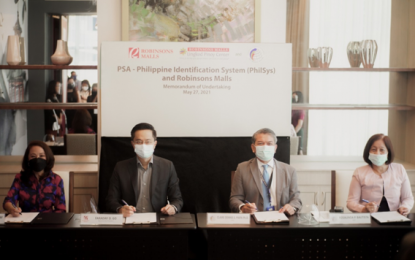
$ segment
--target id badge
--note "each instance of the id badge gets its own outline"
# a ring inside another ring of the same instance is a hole
[[[269,206],[271,207],[267,207],[266,210],[267,211],[275,211],[275,206]]]

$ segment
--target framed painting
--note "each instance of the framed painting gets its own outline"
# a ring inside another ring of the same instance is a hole
[[[261,0],[122,0],[122,41],[131,41],[200,42],[218,42],[247,43],[260,42],[260,20]]]

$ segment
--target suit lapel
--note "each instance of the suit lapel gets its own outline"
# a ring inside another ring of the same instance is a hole
[[[131,160],[131,166],[129,167],[130,171],[130,173],[129,171],[132,186],[135,196],[135,202],[134,207],[137,203],[138,195],[139,194],[138,185],[138,163],[137,158],[135,158]]]
[[[282,178],[284,174],[279,166],[278,162],[274,157],[274,167],[276,167],[276,172],[275,170],[276,176],[275,175],[276,187],[276,203],[277,209],[285,205],[280,205],[281,197],[282,193],[284,186],[283,188],[284,182],[283,184]]]
[[[256,158],[255,158],[251,161],[250,166],[250,170],[256,185],[259,191],[262,198],[263,200],[264,196],[262,187],[261,174],[258,167],[258,163]]]
[[[152,168],[151,185],[150,196],[151,202],[153,199],[153,194],[155,194],[155,190],[157,185],[160,173],[159,171],[158,164],[158,157],[157,157],[153,155],[153,163]]]

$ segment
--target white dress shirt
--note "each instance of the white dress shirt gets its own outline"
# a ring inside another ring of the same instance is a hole
[[[268,166],[267,171],[269,175],[270,179],[272,177],[270,189],[271,197],[271,206],[275,206],[274,207],[277,212],[279,209],[276,208],[276,198],[277,200],[276,191],[276,187],[277,185],[275,180],[276,178],[276,169],[274,161],[274,159],[271,159],[270,161],[266,163]],[[264,167],[262,166],[266,164],[264,163],[263,163],[257,158],[258,167],[261,174],[263,175]],[[246,204],[241,204],[239,207],[240,211],[238,212],[242,214],[241,207],[245,205]],[[261,178],[261,188],[263,184],[262,180],[262,176]],[[264,196],[267,196],[267,194],[264,194]]]
[[[276,168],[274,163],[274,159],[272,159],[267,163],[266,163],[268,166],[267,171],[269,175],[270,179],[272,177],[270,189],[271,197],[271,206],[275,206],[275,210],[280,210],[276,208],[277,203],[276,202],[277,197],[276,194],[276,175]],[[264,167],[262,166],[266,164],[264,163],[262,163],[257,157],[258,167],[259,169],[261,174],[263,175]],[[267,196],[267,194],[264,194],[264,196]],[[261,184],[262,182],[262,177],[261,179]]]

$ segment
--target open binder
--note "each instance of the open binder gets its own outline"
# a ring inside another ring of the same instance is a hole
[[[396,211],[392,211],[388,212],[380,212],[372,213],[371,215],[378,223],[383,224],[409,224],[413,221],[410,219],[405,217],[398,212]]]
[[[266,211],[262,212],[256,212],[252,215],[254,219],[257,224],[289,224],[289,220],[284,213],[280,213],[276,211]]]

